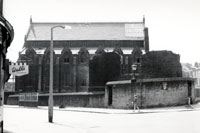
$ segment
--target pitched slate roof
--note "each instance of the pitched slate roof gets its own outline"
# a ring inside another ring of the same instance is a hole
[[[79,22],[71,23],[39,23],[31,22],[30,25],[29,29],[26,35],[26,40],[50,40],[50,31],[51,27],[61,25],[61,26],[65,26],[66,25],[71,27],[71,29],[67,29],[67,30],[60,28],[55,28],[54,31],[54,40],[144,40],[144,30],[145,26],[143,22],[97,22],[87,23],[82,22],[78,23]]]

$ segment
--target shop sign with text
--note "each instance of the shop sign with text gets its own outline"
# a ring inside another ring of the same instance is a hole
[[[16,76],[20,76],[27,75],[29,72],[29,68],[27,64],[25,63],[11,63],[9,66],[9,73],[12,75]]]

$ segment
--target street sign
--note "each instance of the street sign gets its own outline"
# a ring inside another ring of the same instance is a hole
[[[9,73],[12,75],[16,76],[20,76],[27,75],[29,72],[29,66],[25,63],[11,63],[9,66]]]

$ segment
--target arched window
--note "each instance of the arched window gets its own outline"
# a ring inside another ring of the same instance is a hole
[[[63,57],[63,63],[67,63],[65,64],[70,63],[70,55],[67,53],[65,53]]]
[[[86,62],[86,60],[87,58],[85,53],[82,53],[80,56],[80,62],[82,63]]]
[[[137,64],[138,63],[140,63],[140,57],[136,57]]]
[[[72,63],[73,57],[72,59],[72,54],[71,50],[67,47],[65,47],[62,51],[61,55],[62,53],[61,57],[62,59],[62,63],[66,64],[71,63]]]
[[[69,63],[70,60],[69,57],[64,57],[64,61],[62,62],[66,63]]]
[[[142,55],[142,52],[140,48],[136,47],[132,52],[132,64],[135,63],[140,63],[141,62],[140,59]]]
[[[36,53],[34,49],[31,47],[27,49],[25,53],[26,54],[22,56],[23,59],[21,60],[27,61],[29,65],[30,64],[33,64],[35,60]]]
[[[85,48],[81,48],[78,54],[79,54],[79,62],[82,63],[86,63],[89,59],[89,53],[87,49]]]
[[[121,66],[124,62],[123,61],[123,55],[124,57],[123,52],[120,47],[114,47],[116,48],[112,51],[116,53],[120,56],[120,58]]]
[[[99,46],[95,53],[96,54],[104,54],[105,53],[104,48],[100,46],[100,48]]]

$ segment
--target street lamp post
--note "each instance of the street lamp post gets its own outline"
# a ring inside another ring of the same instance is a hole
[[[49,87],[49,99],[48,103],[49,101],[48,106],[48,118],[50,123],[54,122],[53,121],[53,30],[56,28],[61,28],[65,29],[68,28],[68,29],[71,27],[67,26],[69,27],[65,26],[55,26],[51,27],[51,36],[50,51],[50,72]]]

